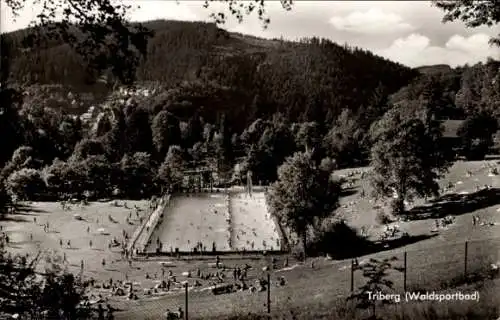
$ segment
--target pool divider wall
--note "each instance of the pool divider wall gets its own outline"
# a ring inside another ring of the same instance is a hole
[[[230,251],[234,250],[233,246],[234,234],[233,220],[231,206],[231,200],[232,196],[230,191],[226,189],[226,198],[227,196],[225,203],[227,215],[228,229],[229,233],[229,237],[228,242]]]
[[[146,220],[136,228],[129,242],[128,241],[127,250],[128,252],[132,252],[133,247],[134,248],[137,241],[143,230],[144,230],[147,223],[150,217],[150,216],[156,209],[152,210],[151,210],[150,214]]]
[[[145,219],[144,223],[136,229],[130,242],[128,246],[129,251],[135,247],[140,254],[145,249],[150,239],[152,234],[157,226],[160,217],[169,203],[171,198],[171,194],[166,194],[161,200],[157,207],[153,210],[151,212],[147,219]],[[149,230],[146,228],[149,227]]]
[[[180,251],[171,253],[170,251],[160,251],[159,253],[153,252],[139,252],[137,256],[146,257],[188,257],[192,259],[201,259],[202,257],[225,256],[229,258],[234,255],[234,259],[240,259],[242,255],[246,258],[250,258],[261,259],[262,254],[277,255],[286,255],[289,253],[281,250],[253,250],[239,251],[233,250],[231,251],[207,251],[194,253],[191,251]]]
[[[141,256],[189,256],[193,257],[200,256],[230,255],[232,254],[248,256],[251,255],[260,255],[265,252],[269,254],[286,254],[289,250],[289,243],[283,226],[279,223],[279,219],[269,210],[267,198],[268,198],[267,192],[265,192],[264,197],[266,208],[276,227],[277,232],[280,239],[280,250],[235,250],[231,245],[229,251],[207,251],[194,253],[191,251],[178,251],[173,253],[165,251],[155,252],[146,252],[146,248],[154,230],[155,230],[160,219],[161,214],[168,205],[171,199],[171,195],[169,194],[165,196],[165,202],[152,211],[149,217],[143,225],[136,230],[137,236],[135,242],[140,238],[138,254]],[[212,193],[227,195],[226,201],[227,211],[230,227],[232,223],[231,200],[232,196],[234,196],[230,190],[218,189]],[[148,231],[145,230],[147,225],[151,226]],[[232,238],[232,233],[230,229],[229,237]],[[146,234],[148,237],[142,237],[140,236]]]
[[[157,227],[162,215],[170,204],[171,196],[170,194],[167,194],[162,200],[158,206],[158,207],[151,215],[147,225],[146,226],[146,235],[144,238],[144,242],[140,244],[140,251],[145,251],[152,236]]]

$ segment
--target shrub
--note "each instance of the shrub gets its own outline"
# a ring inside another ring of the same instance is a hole
[[[376,217],[376,222],[382,225],[390,224],[393,221],[390,215],[387,213],[383,211],[378,211]]]
[[[324,255],[329,254],[332,258],[341,259],[359,256],[369,251],[370,245],[371,243],[359,234],[358,234],[357,230],[348,225],[344,221],[335,220],[331,221],[325,221],[316,232],[314,238],[310,239],[308,247],[308,251],[312,254],[319,254]]]
[[[391,202],[391,212],[396,216],[403,215],[405,211],[405,207],[404,202],[402,199],[393,199]]]
[[[377,305],[385,305],[393,303],[395,302],[391,300],[383,300],[379,302],[375,299],[371,299],[368,293],[373,292],[378,292],[391,293],[395,291],[393,281],[388,279],[390,271],[394,270],[398,271],[399,269],[393,265],[397,261],[396,257],[379,260],[373,258],[367,263],[359,267],[359,269],[366,280],[366,283],[359,287],[358,290],[350,295],[347,300],[352,300],[356,303],[356,308],[362,310],[371,310],[371,315],[368,319],[383,319],[377,317],[376,314]],[[398,303],[401,301],[394,301]]]
[[[329,173],[333,172],[337,167],[337,165],[335,161],[328,157],[322,159],[319,167],[320,169]]]
[[[303,246],[300,242],[295,244],[294,244],[291,249],[291,253],[294,258],[300,261],[303,261],[305,258]]]
[[[44,193],[45,183],[40,175],[39,171],[32,169],[24,169],[13,172],[8,178],[6,184],[6,188],[11,195],[16,197],[20,200],[36,200],[40,195]]]

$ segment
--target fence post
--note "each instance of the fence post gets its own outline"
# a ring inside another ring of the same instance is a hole
[[[468,252],[468,241],[466,241],[465,243],[465,247],[464,264],[464,275],[466,278],[467,274],[467,268]]]
[[[350,287],[350,292],[353,293],[354,289],[354,259],[351,259],[351,274],[350,278],[351,276]]]
[[[404,284],[403,282],[404,292],[408,291],[407,290],[407,251],[405,251],[404,254]]]
[[[188,320],[188,282],[186,282],[185,285],[185,320]]]
[[[271,288],[270,281],[270,273],[268,273],[267,276],[267,286],[268,284],[267,293],[267,313],[270,314],[271,312],[271,307],[270,305],[271,301],[270,286]]]

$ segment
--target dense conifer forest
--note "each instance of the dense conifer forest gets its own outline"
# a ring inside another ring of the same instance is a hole
[[[205,162],[228,168],[238,163],[259,173],[259,180],[266,182],[276,180],[276,169],[286,157],[304,148],[306,139],[315,146],[315,157],[335,159],[337,167],[365,164],[368,160],[371,143],[369,136],[370,127],[390,108],[432,109],[435,120],[465,119],[483,111],[497,118],[499,95],[499,62],[492,60],[472,66],[453,68],[446,66],[428,66],[412,69],[377,56],[366,50],[339,45],[327,39],[310,38],[295,42],[276,39],[269,40],[228,32],[210,23],[166,21],[152,21],[143,25],[154,33],[147,46],[147,54],[136,70],[136,82],[128,88],[117,85],[111,71],[90,72],[85,60],[60,39],[37,37],[37,41],[30,41],[30,35],[44,30],[26,29],[2,35],[2,50],[5,54],[2,78],[19,87],[2,93],[13,101],[2,113],[2,135],[12,137],[4,145],[0,159],[5,166],[3,178],[20,169],[42,170],[45,181],[49,172],[71,162],[98,167],[84,173],[100,175],[100,170],[109,170],[109,192],[121,183],[117,180],[127,166],[142,166],[145,186],[161,178],[158,173],[171,146],[179,146],[179,152],[187,167]],[[29,163],[13,163],[30,158]],[[87,161],[89,157],[97,157],[98,161]]]

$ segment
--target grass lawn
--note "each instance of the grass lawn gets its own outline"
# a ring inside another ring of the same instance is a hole
[[[457,277],[464,272],[464,242],[469,239],[468,258],[468,270],[472,272],[477,269],[487,268],[489,264],[500,260],[500,232],[500,226],[478,226],[474,228],[471,223],[473,214],[480,216],[483,221],[500,221],[500,198],[486,200],[475,196],[476,186],[490,185],[494,188],[499,187],[500,180],[498,176],[488,176],[489,168],[494,162],[457,162],[440,182],[443,188],[451,182],[456,186],[448,193],[462,193],[465,198],[443,207],[442,211],[456,215],[455,223],[435,234],[431,232],[435,222],[435,218],[423,218],[406,222],[398,222],[402,230],[408,232],[411,237],[421,236],[414,243],[358,258],[360,262],[371,257],[379,258],[395,256],[400,260],[396,264],[402,265],[404,251],[408,251],[408,288],[416,288],[438,286],[443,281]],[[309,262],[304,264],[297,263],[296,267],[286,271],[272,272],[273,279],[279,275],[284,275],[288,282],[285,287],[272,287],[272,309],[306,308],[310,305],[335,303],[350,293],[350,261],[333,261],[317,258],[316,267],[312,270]],[[208,292],[192,293],[190,295],[190,316],[201,318],[211,317],[216,318],[236,312],[243,313],[265,311],[266,292],[252,294],[245,292],[216,296]],[[353,194],[342,198],[339,213],[343,215],[351,225],[358,227],[369,227],[369,235],[375,239],[383,227],[376,224],[376,203],[368,197],[361,198],[359,194],[364,187],[366,194],[370,193],[367,177],[360,179],[358,174],[358,179],[354,179]],[[133,301],[127,307],[127,311],[117,314],[117,319],[128,319],[140,317],[147,319],[159,319],[166,308],[173,309],[184,304],[184,296],[180,294],[151,301]],[[260,267],[266,265],[266,258],[259,261],[232,261],[236,264],[246,262],[254,266],[253,277],[265,276]],[[436,211],[436,205],[426,204],[421,200],[415,202],[411,210]],[[398,273],[392,276],[397,290],[403,290],[403,275]],[[342,170],[336,174],[342,175],[352,171],[367,171],[367,168]],[[363,280],[358,274],[355,278],[355,287],[359,286]],[[471,171],[474,175],[467,177],[467,171]]]
[[[128,226],[125,222],[129,210],[122,207],[114,207],[107,203],[92,203],[83,210],[76,207],[65,213],[57,203],[32,203],[29,211],[9,217],[10,221],[0,221],[12,240],[11,250],[18,252],[35,252],[37,244],[42,248],[66,252],[72,269],[77,271],[81,259],[86,260],[86,273],[95,278],[105,280],[112,277],[123,281],[125,274],[136,283],[138,289],[149,288],[161,278],[161,262],[177,276],[177,282],[171,292],[161,296],[130,301],[122,297],[110,297],[112,303],[122,310],[116,313],[116,319],[160,319],[167,308],[174,309],[185,304],[181,282],[187,280],[192,286],[195,279],[182,276],[182,272],[200,269],[203,273],[216,271],[209,265],[215,261],[212,257],[201,260],[152,259],[141,261],[135,261],[131,267],[124,261],[119,261],[120,254],[107,249],[107,242],[114,236],[119,240],[123,229],[131,235],[137,224]],[[500,260],[500,225],[472,227],[472,214],[480,216],[482,221],[500,222],[500,197],[495,197],[500,181],[500,176],[489,176],[488,166],[495,162],[458,162],[451,168],[450,173],[440,182],[443,188],[451,182],[454,186],[440,203],[426,203],[422,200],[416,202],[409,208],[414,220],[397,222],[402,230],[408,232],[413,241],[401,246],[358,258],[360,262],[371,257],[381,258],[396,255],[400,260],[396,264],[402,265],[404,251],[408,251],[408,288],[439,286],[440,282],[454,278],[464,272],[464,242],[468,240],[468,271],[475,271]],[[272,310],[286,310],[292,308],[309,308],[315,305],[337,304],[350,292],[350,261],[335,261],[315,257],[315,269],[311,268],[310,259],[306,264],[299,263],[290,258],[290,267],[284,270],[272,270],[272,281],[282,274],[287,279],[287,285],[283,287],[271,286]],[[265,312],[266,293],[241,292],[216,296],[206,289],[212,281],[202,281],[201,288],[190,288],[189,301],[190,318],[219,318],[237,312]],[[353,176],[352,194],[342,198],[338,212],[352,225],[359,228],[365,225],[371,238],[377,238],[382,229],[376,222],[376,203],[368,197],[360,198],[360,191],[370,192],[367,177],[362,180],[359,174]],[[212,225],[199,219],[199,210],[208,210],[207,203],[188,204],[195,217],[181,221],[183,225],[170,224],[173,228],[171,237],[180,238],[175,228],[192,230],[183,235],[183,242],[195,235],[202,237],[212,228],[222,228],[218,221]],[[223,263],[229,267],[248,264],[253,267],[249,273],[250,283],[266,274],[261,268],[268,265],[271,257],[244,258],[234,255],[222,258]],[[449,215],[457,217],[454,223],[436,233],[431,232],[435,222],[434,215]],[[404,277],[400,273],[392,275],[397,290],[402,290]],[[71,241],[73,249],[59,248],[58,238]],[[40,225],[50,221],[50,228],[60,233],[45,233]],[[476,193],[476,188],[486,184],[494,187],[490,191]],[[111,235],[105,236],[93,233],[99,228],[106,228]],[[127,201],[129,207],[137,205],[145,209],[148,203]],[[347,175],[351,171],[368,170],[361,168],[338,171],[338,175]],[[87,221],[78,221],[73,218],[73,213],[79,213]],[[358,275],[354,278],[356,288],[364,280]],[[101,265],[102,257],[110,262],[104,269]],[[197,232],[195,223],[199,223],[205,232]],[[108,214],[112,215],[117,223],[108,222]],[[94,241],[94,249],[89,248],[89,239]],[[227,270],[226,275],[232,283],[231,271]],[[277,257],[281,269],[284,257]],[[87,234],[86,227],[91,226],[91,232]],[[154,279],[146,279],[148,272]],[[38,224],[32,223],[36,215]],[[32,232],[34,241],[28,240]],[[467,171],[471,171],[474,175],[468,176]],[[27,222],[14,222],[23,219]]]
[[[71,272],[80,272],[80,261],[84,260],[84,276],[92,277],[96,279],[123,276],[123,267],[116,261],[121,258],[120,247],[108,249],[109,242],[114,238],[118,241],[123,241],[123,230],[130,236],[139,223],[134,211],[134,206],[139,207],[139,216],[146,216],[149,206],[147,201],[130,201],[118,201],[120,206],[116,207],[113,202],[90,202],[87,206],[71,205],[71,210],[64,210],[60,204],[55,202],[38,202],[24,203],[22,208],[18,214],[8,215],[6,220],[0,221],[4,231],[10,237],[9,252],[33,255],[40,250],[46,253],[55,253],[61,256],[65,253],[67,258],[66,265]],[[130,213],[132,214],[131,223],[125,223]],[[44,232],[44,226],[47,222],[49,225],[48,232]],[[82,219],[78,220],[73,216],[78,214]],[[106,262],[105,268],[101,265],[104,258]],[[109,215],[113,218],[114,222],[109,220]],[[123,207],[126,202],[128,208]],[[70,247],[66,244],[70,240]],[[60,240],[64,243],[61,247]],[[92,240],[92,247],[89,245]]]

